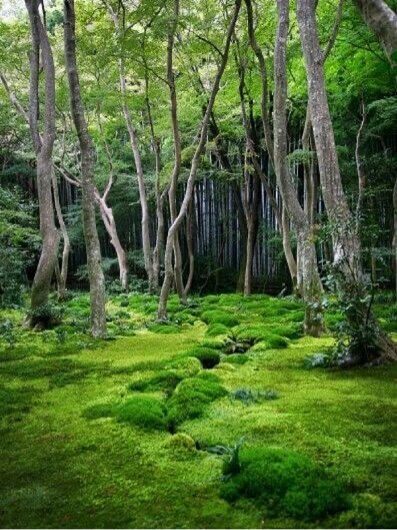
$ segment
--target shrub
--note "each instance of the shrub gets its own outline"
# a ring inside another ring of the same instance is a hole
[[[363,493],[353,496],[351,508],[347,511],[340,515],[339,520],[340,527],[345,528],[397,528],[397,506],[389,505],[383,502],[378,496],[367,493]]]
[[[342,511],[347,506],[346,498],[339,482],[333,477],[328,476],[323,470],[311,462],[306,456],[280,449],[262,448],[243,449],[240,456],[241,468],[239,473],[234,475],[221,488],[221,496],[231,503],[241,497],[246,497],[256,499],[265,504],[270,511],[303,520],[315,521],[322,517]]]
[[[153,397],[137,395],[128,399],[124,402],[115,406],[114,411],[116,418],[120,422],[130,423],[145,429],[150,429],[161,430],[166,428],[166,420],[165,409],[162,403],[159,399]]]
[[[218,351],[214,349],[206,347],[197,347],[190,351],[189,355],[198,359],[202,363],[203,368],[208,369],[212,368],[217,365],[220,361],[220,355]]]
[[[223,396],[227,393],[221,384],[219,379],[215,374],[203,373],[195,377],[184,380],[177,386],[173,395],[168,403],[168,419],[169,429],[172,431],[180,424],[189,419],[193,419],[201,416],[204,412],[207,405]]]
[[[213,309],[215,310],[207,310],[202,313],[201,318],[205,323],[210,324],[221,324],[228,328],[238,325],[239,321],[234,316],[227,312]]]
[[[228,332],[228,327],[227,327],[223,324],[217,323],[213,323],[215,324],[210,324],[206,332],[207,336],[215,337],[221,335],[226,335]]]

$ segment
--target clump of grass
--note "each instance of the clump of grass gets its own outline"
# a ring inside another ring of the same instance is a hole
[[[229,332],[229,328],[223,324],[219,323],[214,323],[209,325],[206,334],[211,337],[216,337],[221,335],[225,335]]]
[[[153,430],[164,430],[166,427],[166,417],[165,408],[162,402],[157,398],[148,396],[136,395],[119,404],[114,407],[114,414],[118,422],[120,422],[132,424],[144,429]]]
[[[280,449],[264,448],[252,448],[241,451],[240,459],[241,465],[240,471],[232,476],[221,488],[221,496],[232,503],[242,497],[255,499],[265,506],[273,515],[285,515],[299,520],[310,521],[315,521],[323,517],[343,511],[347,505],[347,498],[341,485],[337,479],[329,475],[303,455]]]
[[[201,319],[207,324],[221,324],[228,328],[238,325],[239,322],[238,319],[231,314],[220,310],[213,309],[205,311],[201,314]]]
[[[193,419],[202,416],[207,406],[212,402],[224,396],[228,393],[221,384],[219,379],[215,374],[203,373],[195,377],[184,380],[177,386],[175,392],[168,402],[168,418],[169,428],[172,432],[179,425],[189,419]]]
[[[218,351],[214,349],[207,347],[199,346],[189,351],[189,355],[196,358],[201,362],[202,366],[206,369],[210,369],[219,364],[220,360],[220,355]]]
[[[168,447],[174,450],[178,451],[182,451],[195,452],[196,450],[196,444],[194,440],[188,435],[184,433],[176,433],[171,437],[167,443]]]

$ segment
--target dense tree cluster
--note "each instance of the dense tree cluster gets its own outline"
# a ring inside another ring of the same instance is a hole
[[[238,290],[248,296],[255,290],[274,292],[293,291],[305,301],[305,332],[317,336],[323,329],[324,292],[333,288],[346,309],[346,318],[352,329],[365,318],[365,327],[376,339],[364,356],[358,350],[348,353],[367,361],[377,356],[396,359],[395,345],[379,328],[370,310],[373,287],[394,287],[396,282],[397,194],[396,96],[397,30],[396,2],[380,0],[276,0],[200,0],[155,2],[122,0],[62,1],[25,0],[25,6],[16,5],[15,13],[3,9],[0,31],[0,94],[1,230],[0,302],[12,302],[13,283],[31,285],[30,325],[38,325],[34,313],[45,305],[55,281],[60,300],[67,295],[67,288],[90,287],[92,335],[106,336],[105,289],[129,290],[146,289],[159,295],[158,319],[166,319],[168,295],[173,288],[184,305],[190,292]]]

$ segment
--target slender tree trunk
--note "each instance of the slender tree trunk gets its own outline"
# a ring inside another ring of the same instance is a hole
[[[297,289],[297,264],[291,248],[289,219],[287,209],[283,203],[282,210],[282,227],[281,231],[282,235],[282,240],[283,248],[292,282],[293,291]]]
[[[319,335],[323,329],[321,298],[322,288],[318,270],[315,247],[313,240],[313,234],[305,214],[299,203],[290,173],[288,169],[287,154],[287,123],[286,119],[287,85],[286,59],[289,21],[289,0],[277,0],[278,16],[278,26],[276,40],[274,67],[275,86],[274,97],[274,145],[275,169],[284,203],[297,231],[298,244],[302,278],[302,293],[305,304],[305,318],[304,325],[306,333],[315,336]]]
[[[195,209],[195,203],[194,192],[188,209],[186,220],[186,237],[188,253],[189,270],[188,277],[184,290],[184,296],[187,297],[190,291],[193,279],[194,273],[194,256],[193,233],[193,213]]]
[[[63,248],[61,264],[61,268],[59,272],[58,285],[58,299],[61,301],[65,299],[66,293],[66,285],[68,273],[68,268],[70,249],[70,240],[64,220],[59,199],[58,186],[57,180],[54,168],[52,168],[52,175],[53,193],[55,209],[57,216],[63,241]]]
[[[202,121],[199,139],[192,161],[184,198],[178,214],[171,226],[168,232],[165,254],[165,276],[160,295],[158,314],[158,319],[165,319],[167,315],[166,311],[170,288],[173,275],[172,266],[172,253],[175,236],[186,214],[194,189],[195,180],[199,165],[201,156],[206,145],[209,120],[212,112],[216,96],[220,87],[220,82],[228,59],[231,40],[239,11],[241,6],[241,0],[236,0],[234,10],[227,33],[221,62],[219,66],[211,93],[207,106],[206,112]]]
[[[37,157],[37,181],[40,223],[40,230],[42,238],[42,247],[39,261],[34,278],[31,293],[31,307],[33,311],[47,303],[52,279],[57,259],[59,236],[55,224],[52,194],[52,156],[55,137],[55,73],[53,57],[46,30],[39,15],[39,0],[24,0],[29,16],[32,40],[32,50],[30,54],[30,85],[29,108],[29,121],[31,134]],[[39,105],[39,62],[40,48],[42,53],[42,65],[45,76],[44,101],[44,130],[41,137],[38,127]],[[37,317],[32,317],[29,322],[32,325],[43,325]]]
[[[75,15],[74,0],[64,0],[64,28],[65,60],[69,86],[72,115],[80,145],[81,155],[83,224],[87,255],[87,263],[90,287],[91,315],[91,325],[93,337],[106,337],[105,288],[105,283],[103,271],[101,265],[101,254],[95,216],[94,167],[94,147],[89,134],[82,104],[76,59]]]
[[[396,301],[397,299],[397,179],[396,179],[393,190],[393,202],[394,224],[394,233],[393,242],[394,250],[395,270],[395,289]]]
[[[343,273],[348,282],[354,284],[362,281],[362,276],[360,243],[352,215],[349,209],[343,189],[336,150],[335,142],[325,85],[323,65],[323,55],[320,48],[317,30],[315,12],[315,0],[297,0],[297,16],[308,81],[309,103],[319,167],[320,178],[325,206],[332,225],[334,254],[334,263]],[[397,348],[391,339],[381,330],[372,314],[368,316],[373,323],[376,339],[376,345],[380,359],[397,360]]]

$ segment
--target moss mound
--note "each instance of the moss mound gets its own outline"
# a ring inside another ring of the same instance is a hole
[[[242,344],[246,344],[248,347],[261,342],[267,343],[268,349],[280,349],[288,347],[288,341],[286,337],[276,334],[271,327],[264,325],[258,324],[256,325],[241,325],[234,328],[233,333],[234,338]],[[280,331],[282,328],[280,325]]]
[[[167,443],[168,447],[174,450],[178,451],[182,451],[195,452],[196,450],[196,445],[194,440],[188,435],[184,433],[176,433],[171,437]]]
[[[202,366],[200,362],[196,357],[188,356],[184,356],[173,360],[166,365],[166,369],[173,369],[184,378],[194,376],[198,374],[202,370]]]
[[[171,369],[169,370],[164,370],[153,376],[149,378],[137,380],[130,384],[128,388],[133,391],[153,391],[160,390],[166,392],[169,396],[177,385],[186,377],[181,371]]]
[[[193,419],[202,416],[207,406],[212,402],[224,396],[228,393],[221,384],[219,379],[215,374],[203,373],[195,377],[184,380],[177,386],[173,395],[168,402],[168,419],[169,429],[172,431],[180,424],[189,419]]]
[[[219,323],[212,323],[214,324],[210,324],[207,330],[206,334],[211,337],[216,337],[221,335],[225,335],[229,332],[229,328],[223,324]]]
[[[156,333],[165,334],[178,333],[179,329],[177,325],[169,323],[155,323],[148,326],[149,331]]]
[[[128,399],[124,402],[114,407],[114,414],[118,421],[133,424],[139,427],[150,430],[164,430],[166,427],[166,420],[165,409],[162,403],[159,399],[153,397],[137,395]]]
[[[241,497],[246,497],[256,499],[265,505],[268,511],[274,515],[286,515],[298,520],[315,521],[323,517],[343,511],[347,506],[346,496],[340,483],[333,477],[328,476],[323,470],[311,462],[306,456],[280,449],[262,448],[253,448],[241,451],[240,466],[240,472],[232,476],[221,488],[221,496],[230,502],[234,502]]]
[[[219,310],[212,309],[205,311],[201,314],[201,319],[207,324],[220,324],[224,326],[229,328],[238,325],[239,322],[238,319],[228,312]]]

